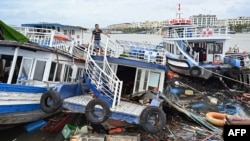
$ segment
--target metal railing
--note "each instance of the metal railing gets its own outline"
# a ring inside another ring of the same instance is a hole
[[[74,42],[68,39],[67,36],[63,35],[62,34],[57,32],[56,30],[44,28],[26,27],[18,27],[14,26],[13,28],[18,31],[24,35],[32,42],[36,43],[42,47],[49,47],[57,49],[69,55],[78,59],[84,59],[87,51],[85,47],[78,45],[74,45]],[[62,37],[64,38],[62,39],[55,38],[56,35]]]
[[[164,32],[166,34],[162,35],[166,38],[193,38],[210,37],[224,37],[228,36],[228,27],[216,27],[200,28],[189,26],[185,27],[181,27],[175,27]]]
[[[112,108],[120,104],[121,93],[122,89],[123,82],[119,80],[119,79],[113,71],[109,64],[107,60],[107,52],[109,39],[108,38],[105,46],[104,49],[104,58],[102,63],[98,65],[92,58],[91,56],[93,53],[93,47],[92,45],[93,41],[89,44],[88,51],[86,57],[86,61],[85,65],[86,73],[91,81],[92,84],[104,95],[113,100],[112,104]]]
[[[157,63],[155,64],[165,65],[165,49],[161,48],[162,47],[157,47],[157,45],[155,45],[144,43],[134,42],[130,41],[118,40],[116,41],[123,49],[123,53],[119,56],[126,58],[131,58],[136,60],[143,61],[151,63]]]
[[[185,57],[188,56],[192,58],[198,65],[199,61],[199,53],[192,49],[194,48],[190,47],[189,48],[190,50],[188,53],[187,48],[189,46],[188,42],[189,41],[180,40],[176,42],[178,47],[178,50],[182,50],[183,52],[182,53]],[[184,55],[183,53],[184,51]]]
[[[183,40],[180,40],[175,42],[178,49],[183,55],[195,65],[198,66],[199,62],[199,53],[196,53],[194,50],[194,55],[187,54],[187,50],[186,52],[188,43],[186,40],[186,44]],[[175,35],[178,39],[179,37],[179,35],[177,31],[175,31]]]

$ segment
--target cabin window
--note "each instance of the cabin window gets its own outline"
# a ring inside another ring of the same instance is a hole
[[[60,32],[60,27],[57,27],[57,31]]]
[[[148,90],[153,90],[158,91],[158,89],[160,78],[160,73],[158,72],[151,72],[150,74],[148,86]]]
[[[137,92],[142,91],[147,89],[148,77],[149,71],[144,69],[138,69],[137,74],[136,83],[135,92]]]
[[[77,80],[82,77],[83,77],[83,73],[81,72],[83,72],[83,68],[78,68],[77,71],[76,78]]]
[[[21,74],[19,75],[20,77],[28,79],[31,69],[32,65],[32,59],[24,58],[22,63]]]
[[[46,61],[37,60],[34,74],[33,79],[34,80],[42,81],[43,79],[44,72],[46,64]]]
[[[64,35],[67,35],[67,30],[63,30]]]
[[[207,43],[207,47],[209,55],[210,54],[222,54],[223,50],[223,43]]]
[[[75,35],[75,30],[71,30],[71,35]]]
[[[56,72],[55,81],[61,81],[61,74],[62,68],[62,64],[58,64],[57,67]]]
[[[56,64],[57,63],[53,62],[51,64],[49,76],[48,81],[53,81],[56,69]]]
[[[78,40],[80,37],[80,35],[75,36],[77,37]]]
[[[69,82],[71,80],[72,70],[71,66],[67,65],[65,65],[64,74],[64,80],[63,78],[64,82]]]

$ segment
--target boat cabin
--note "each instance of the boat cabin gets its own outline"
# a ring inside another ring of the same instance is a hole
[[[75,44],[82,43],[82,36],[83,28],[80,28],[72,26],[65,26],[58,24],[48,24],[40,27],[38,26],[43,24],[24,24],[25,27],[13,27],[21,32],[19,33],[11,29],[4,29],[4,31],[11,30],[17,34],[24,33],[23,38],[29,37],[27,39],[27,43],[24,44],[18,41],[14,42],[9,42],[4,40],[0,40],[0,82],[4,83],[13,84],[18,84],[40,86],[46,86],[49,84],[53,85],[59,83],[69,83],[76,82],[77,79],[83,76],[84,64],[83,58],[85,53],[84,48],[80,46],[76,46]],[[64,40],[56,38],[55,29],[58,31],[63,31],[62,29],[73,32],[73,40]],[[35,27],[29,27],[33,25]],[[47,26],[52,26],[50,28]]]
[[[230,39],[228,38],[230,37],[226,36],[225,37],[226,29],[218,29],[206,28],[200,29],[191,25],[172,25],[164,28],[163,41],[165,47],[168,52],[175,56],[180,58],[184,56],[182,52],[182,51],[192,57],[196,63],[196,64],[203,63],[222,63],[224,62],[223,58],[225,57],[225,54],[228,49],[226,42],[226,39]]]
[[[164,86],[165,75],[167,68],[167,67],[161,65],[155,64],[151,64],[144,62],[132,60],[129,60],[121,58],[108,58],[109,64],[112,70],[123,83],[122,92],[121,91],[121,96],[127,96],[138,92],[147,91],[145,90],[159,91],[163,92]],[[95,56],[97,57],[93,57],[102,69],[102,57],[101,57]]]
[[[89,29],[79,26],[65,25],[57,23],[47,23],[43,22],[41,23],[37,23],[23,24],[20,26],[25,27],[33,27],[35,33],[36,32],[40,32],[47,33],[54,30],[56,31],[55,34],[56,35],[55,38],[69,40],[73,40],[74,45],[82,45],[83,43],[83,34]],[[23,34],[26,35],[26,33]]]

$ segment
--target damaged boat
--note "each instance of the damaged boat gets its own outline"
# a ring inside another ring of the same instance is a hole
[[[65,26],[57,24],[47,24],[47,29],[45,23],[40,24],[36,24],[36,26],[40,25],[40,27],[25,26],[19,27],[11,27],[0,21],[1,34],[0,45],[0,121],[1,129],[12,125],[34,121],[47,117],[59,111],[62,104],[62,99],[81,93],[83,87],[82,78],[84,66],[82,59],[85,55],[83,49],[75,44],[74,41],[69,39],[68,36],[62,34],[58,31],[63,29],[79,31],[83,32],[83,28],[71,26]]]
[[[84,75],[85,82],[91,91],[91,93],[87,93],[80,96],[76,96],[65,99],[63,103],[64,108],[72,112],[85,113],[86,117],[90,123],[99,124],[105,122],[108,118],[123,121],[130,123],[139,125],[149,133],[157,133],[164,129],[166,122],[166,116],[161,107],[162,99],[156,97],[148,101],[147,104],[137,103],[130,101],[129,98],[132,93],[148,92],[153,91],[162,91],[164,87],[165,72],[169,69],[163,62],[164,54],[162,50],[158,50],[153,46],[140,46],[134,42],[129,42],[129,44],[118,44],[111,41],[107,37],[107,42],[103,45],[103,52],[101,53],[96,51],[92,45],[92,41],[87,48],[87,52]],[[158,63],[151,63],[156,62]]]
[[[163,43],[163,48],[166,50],[167,64],[171,70],[177,73],[187,76],[192,76],[192,77],[208,79],[214,76],[222,77],[229,86],[229,81],[234,82],[238,82],[242,85],[237,88],[246,90],[249,89],[249,82],[247,81],[249,72],[249,56],[247,52],[240,50],[237,46],[233,47],[228,47],[227,41],[231,38],[228,34],[228,27],[206,27],[202,28],[192,24],[191,19],[185,18],[181,18],[180,6],[177,13],[178,17],[169,20],[169,24],[162,29]],[[234,87],[230,86],[232,88]]]

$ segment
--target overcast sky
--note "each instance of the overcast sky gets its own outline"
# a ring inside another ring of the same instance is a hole
[[[187,17],[199,14],[216,14],[218,19],[239,17],[240,16],[246,16],[250,17],[250,0],[0,0],[0,20],[2,20],[6,23],[12,25],[20,25],[24,23],[50,22],[71,25],[78,25],[89,28],[93,27],[95,23],[99,23],[100,27],[106,27],[111,24],[130,22],[134,22],[150,20],[150,21],[154,20],[159,21],[165,20],[176,17],[177,6],[179,2],[181,5],[182,17]]]

